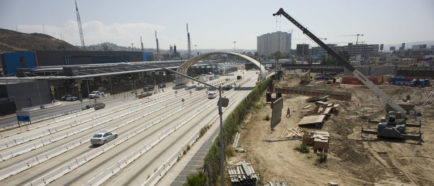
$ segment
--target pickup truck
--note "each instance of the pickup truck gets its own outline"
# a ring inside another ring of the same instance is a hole
[[[89,99],[99,98],[103,96],[104,96],[104,92],[96,91],[92,91],[89,95]]]

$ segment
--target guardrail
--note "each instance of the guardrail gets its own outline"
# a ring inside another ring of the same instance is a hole
[[[164,176],[177,161],[179,157],[182,157],[184,153],[183,152],[190,146],[199,138],[201,129],[206,126],[209,126],[216,122],[217,119],[219,119],[218,115],[211,119],[214,121],[207,123],[198,129],[196,133],[181,147],[179,151],[172,156],[155,171],[142,185],[143,186],[151,186],[156,185],[159,180]],[[225,111],[235,102],[231,102],[228,107],[224,108],[224,112]]]
[[[19,163],[13,165],[4,169],[0,170],[0,181],[8,177],[16,174],[20,172],[28,169],[43,162],[52,158],[86,142],[89,140],[89,136],[84,136],[84,137],[51,150],[41,154],[33,158],[30,158]],[[149,111],[145,112],[144,114],[126,121],[125,123],[121,123],[113,127],[104,129],[106,131],[112,131],[125,125],[135,121],[146,116],[150,114],[158,111],[166,107],[178,103],[174,102],[168,105],[164,105],[160,106],[157,110]],[[92,126],[101,124],[101,122],[97,123],[92,125]],[[45,143],[50,140],[46,140]]]
[[[148,122],[144,125],[139,126],[133,129],[128,133],[122,136],[125,136],[119,139],[110,142],[104,145],[103,148],[93,150],[88,152],[61,166],[38,178],[24,185],[43,185],[47,184],[77,168],[87,162],[91,160],[101,154],[105,152],[131,138],[150,127],[151,127],[165,119],[171,116],[177,112],[183,110],[185,106],[181,106],[176,110],[172,110],[170,113],[159,118],[155,118]],[[139,116],[127,122],[131,122],[143,117],[145,116]],[[189,105],[194,103],[194,102],[187,104]],[[161,135],[158,137],[161,138]]]
[[[76,120],[70,123],[65,124],[54,128],[48,129],[39,133],[38,134],[17,139],[14,139],[8,142],[0,144],[0,150],[24,143],[28,141],[32,140],[48,135],[61,131],[65,129],[80,125],[80,124],[85,123],[92,120],[109,115],[116,112],[117,113],[122,110],[125,110],[129,108],[134,107],[141,104],[150,102],[155,100],[145,100],[131,105],[127,105],[127,107],[124,107],[111,109],[102,113],[96,114],[87,118],[78,121]],[[6,155],[13,151],[5,152],[0,154],[0,160],[3,161],[16,156],[17,155],[33,150],[39,146],[35,146],[34,143],[22,148],[28,150],[22,150],[21,153],[12,153],[11,156]],[[54,142],[66,137],[76,134],[76,133],[90,128],[87,126],[86,126],[79,131],[76,130],[72,132],[66,132],[62,135],[58,135],[58,136],[54,138],[50,138],[50,143]],[[146,105],[145,108],[162,102],[162,101],[149,105]],[[132,111],[140,110],[144,108],[137,108]],[[110,120],[116,119],[123,115],[117,115],[118,117]],[[98,125],[92,125],[91,129],[92,128]],[[46,145],[49,143],[44,143],[42,144]],[[159,96],[162,97],[164,96]],[[40,142],[35,142],[38,143]]]
[[[161,132],[159,136],[154,140],[144,146],[138,150],[130,154],[130,155],[123,159],[119,161],[115,165],[108,169],[107,169],[94,177],[86,184],[89,185],[99,185],[101,184],[121,170],[121,169],[125,167],[138,158],[166,137],[168,136],[184,125],[195,117],[201,113],[200,111],[209,106],[216,103],[216,101],[212,101],[211,103],[208,103],[198,108],[193,112],[190,113],[194,113],[193,115],[188,117],[188,119],[181,122],[163,132]]]

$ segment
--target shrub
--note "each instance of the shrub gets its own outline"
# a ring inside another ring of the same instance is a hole
[[[201,172],[187,176],[187,183],[184,183],[183,186],[205,186],[207,178],[204,172]]]
[[[264,118],[264,120],[269,121],[270,119],[269,115],[267,114]]]
[[[302,144],[299,146],[295,147],[295,151],[296,150],[302,153],[309,153],[309,148],[306,144]]]
[[[317,163],[323,163],[327,162],[327,154],[323,153],[322,153],[319,155],[318,156],[316,160]]]

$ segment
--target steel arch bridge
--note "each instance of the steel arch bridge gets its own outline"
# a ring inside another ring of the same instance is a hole
[[[261,73],[261,79],[265,79],[263,78],[266,77],[266,71],[264,66],[260,64],[260,62],[246,55],[238,53],[232,52],[209,52],[211,53],[206,53],[195,57],[185,62],[181,65],[178,67],[177,71],[184,74],[187,74],[188,69],[199,61],[205,58],[210,56],[224,54],[228,55],[237,56],[247,60],[255,65],[260,69]],[[176,76],[176,85],[182,85],[186,84],[186,79],[180,76]]]

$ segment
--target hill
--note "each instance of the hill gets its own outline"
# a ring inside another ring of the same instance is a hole
[[[34,33],[28,34],[0,28],[0,51],[24,51],[47,50],[82,50],[62,40],[60,40],[48,35],[39,33]]]

